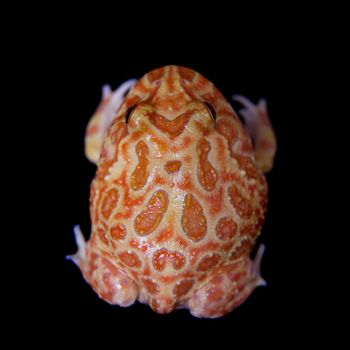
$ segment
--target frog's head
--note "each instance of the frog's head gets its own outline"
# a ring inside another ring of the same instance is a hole
[[[188,144],[190,139],[194,145],[202,137],[210,139],[218,133],[231,140],[236,133],[237,126],[240,122],[229,103],[214,85],[200,74],[190,69],[177,66],[167,66],[149,72],[138,81],[129,80],[113,93],[110,89],[105,88],[101,104],[88,126],[86,141],[86,153],[89,159],[96,163],[100,159],[112,164],[118,155],[115,151],[122,139],[126,138],[126,142],[130,145],[142,140],[151,144],[157,143],[164,145],[170,144],[176,146],[179,150],[180,144]],[[168,147],[160,147],[164,149]]]
[[[215,124],[217,101],[212,94],[217,92],[212,83],[199,74],[187,68],[174,66],[167,66],[150,72],[140,79],[130,91],[125,100],[120,110],[120,115],[124,116],[129,133],[157,134],[161,133],[167,135],[170,139],[174,139],[183,133],[185,129],[190,133],[197,136],[207,135],[214,129]]]

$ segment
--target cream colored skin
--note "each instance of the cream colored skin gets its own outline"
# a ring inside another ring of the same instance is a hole
[[[79,250],[71,259],[80,267],[84,276],[101,298],[112,304],[129,307],[137,300],[149,304],[156,312],[167,313],[177,308],[188,308],[194,316],[213,318],[222,316],[243,302],[257,286],[266,285],[259,272],[263,246],[259,249],[254,262],[249,259],[249,254],[260,231],[266,208],[267,187],[262,173],[271,169],[276,148],[275,137],[267,115],[266,104],[263,100],[256,106],[242,96],[233,97],[245,107],[241,113],[247,124],[248,132],[255,142],[254,151],[247,133],[230,105],[212,84],[196,72],[181,67],[169,66],[149,73],[136,83],[131,79],[114,92],[105,86],[102,102],[88,126],[85,149],[87,157],[99,167],[92,185],[91,201],[92,235],[87,244],[78,227],[74,229]],[[200,163],[199,143],[204,141],[210,145],[204,163]],[[157,201],[150,211],[150,202],[157,192],[167,196],[167,204]],[[190,215],[186,209],[186,199],[191,194],[202,209],[192,211],[193,203],[189,205]],[[177,161],[182,165],[176,172],[168,173],[166,163]],[[140,143],[145,145],[146,163],[142,163],[137,147]],[[234,221],[236,229],[231,232],[232,225],[220,226],[219,221],[224,218]],[[123,227],[124,237],[112,233],[116,226]],[[133,188],[133,177],[136,172],[139,185]],[[205,103],[210,103],[215,112],[215,117]],[[151,211],[161,209],[165,209],[157,216]],[[128,88],[132,89],[123,101],[123,95]],[[152,225],[154,217],[159,217],[159,223]],[[127,123],[125,119],[132,106],[132,110]],[[231,236],[223,239],[220,233]],[[239,201],[241,195],[244,203]]]

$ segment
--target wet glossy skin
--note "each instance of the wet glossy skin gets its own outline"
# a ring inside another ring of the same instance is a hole
[[[94,154],[100,154],[96,176],[91,185],[90,204],[92,231],[90,240],[75,259],[85,278],[102,299],[112,304],[128,306],[137,300],[150,305],[153,310],[159,313],[167,313],[179,307],[189,308],[192,314],[199,317],[220,317],[244,301],[262,280],[259,274],[253,269],[249,254],[262,227],[267,206],[267,186],[262,171],[258,168],[250,137],[230,105],[212,83],[196,72],[182,67],[168,66],[148,73],[132,88],[101,139],[97,138],[99,122],[91,122],[87,131],[87,156],[94,161]],[[264,146],[267,150],[276,145],[266,137]],[[267,115],[264,127],[270,128]],[[100,106],[101,111],[109,101],[105,101]],[[260,148],[262,155],[267,154]]]

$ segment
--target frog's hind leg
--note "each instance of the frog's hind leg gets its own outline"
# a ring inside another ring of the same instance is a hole
[[[267,285],[260,274],[260,267],[261,261],[264,251],[264,247],[262,244],[259,248],[254,261],[251,261],[249,257],[242,258],[218,269],[202,287],[196,291],[194,295],[189,299],[188,304],[191,314],[197,317],[214,318],[220,317],[228,313],[241,304],[249,297],[256,287]]]
[[[243,105],[243,109],[239,110],[239,114],[243,117],[248,131],[254,142],[255,156],[257,165],[264,173],[268,172],[272,168],[277,145],[276,144],[276,138],[267,112],[266,101],[262,99],[255,105],[245,97],[240,95],[234,95],[233,99]]]
[[[99,158],[105,133],[121,105],[124,99],[125,94],[137,81],[133,79],[130,79],[122,84],[121,86],[114,91],[112,91],[109,85],[104,85],[102,88],[102,99],[98,107],[89,122],[86,130],[85,141],[85,155],[90,161],[96,164]]]
[[[76,254],[66,257],[75,263],[81,271],[85,279],[95,291],[101,299],[111,304],[126,307],[134,304],[139,294],[139,290],[136,284],[122,269],[115,266],[113,262],[111,262],[108,256],[104,256],[104,252],[93,251],[86,242],[79,226],[74,226],[74,232],[78,250]]]

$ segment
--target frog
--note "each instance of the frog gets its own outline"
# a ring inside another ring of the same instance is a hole
[[[265,174],[272,168],[277,146],[264,98],[255,104],[242,95],[234,95],[233,99],[242,106],[238,114],[216,86],[201,74],[189,68],[171,65],[152,70],[138,80],[130,79],[114,91],[107,85],[102,88],[102,100],[87,126],[85,138],[85,156],[98,167],[90,188],[91,235],[87,242],[78,225],[73,228],[79,251],[69,257],[80,269],[84,278],[101,299],[112,305],[128,307],[138,302],[149,305],[158,314],[167,314],[177,309],[188,309],[193,316],[200,318],[216,318],[224,316],[243,303],[257,287],[267,285],[259,272],[265,246],[261,244],[253,260],[250,256],[265,220],[268,200],[268,188]]]

